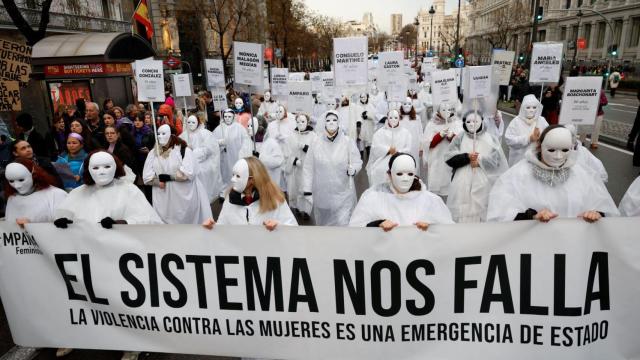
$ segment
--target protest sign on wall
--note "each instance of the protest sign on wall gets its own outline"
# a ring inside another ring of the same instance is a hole
[[[165,99],[163,69],[163,64],[161,60],[135,60],[135,77],[138,93],[138,101],[142,101],[163,102]]]
[[[22,111],[21,103],[21,99],[19,81],[3,80],[0,83],[0,112],[5,111]]]
[[[456,73],[454,69],[450,69],[446,70],[437,70],[432,73],[432,78],[431,85],[433,104],[438,104],[443,103],[454,104],[458,101],[457,88],[457,84]]]
[[[29,81],[29,76],[31,72],[31,47],[24,44],[22,44],[0,39],[0,79],[10,81],[19,81],[23,86]]]
[[[289,92],[288,91],[288,81],[289,73],[287,68],[271,68],[271,89],[272,95],[279,96],[288,96]]]
[[[638,259],[640,223],[637,218],[605,218],[593,225],[578,219],[556,219],[547,224],[531,221],[504,223],[433,225],[424,233],[412,226],[398,228],[386,234],[379,229],[336,227],[280,227],[269,233],[261,226],[217,226],[210,232],[197,225],[115,226],[111,231],[79,220],[62,230],[50,224],[26,224],[26,231],[10,223],[0,223],[4,246],[0,247],[0,262],[8,271],[0,273],[0,293],[15,344],[33,347],[67,347],[268,358],[349,359],[469,359],[471,353],[492,359],[537,358],[570,360],[597,359],[618,360],[635,358],[640,354],[638,302],[640,295]]]
[[[330,71],[326,72],[322,72],[323,89],[323,96],[328,97],[336,97],[336,92],[334,78],[334,73]]]
[[[498,85],[509,85],[513,65],[515,57],[515,51],[499,50],[493,50],[491,63],[493,67],[494,73],[496,77]]]
[[[251,86],[258,88],[263,88],[263,59],[262,44],[239,42],[235,41],[234,44],[234,83]]]
[[[223,61],[218,59],[205,59],[205,63],[207,78],[207,85],[209,88],[218,87],[225,87],[225,81],[224,68]]]
[[[474,66],[466,67],[468,74],[466,78],[469,84],[465,84],[465,99],[479,99],[491,96],[492,88],[492,82],[493,66],[489,65],[487,66]]]
[[[287,105],[288,111],[292,113],[304,113],[308,115],[312,114],[313,110],[313,106],[312,85],[310,81],[293,82],[293,81],[288,84],[289,91]]]
[[[563,52],[563,43],[545,42],[543,43],[534,43],[532,52],[531,67],[529,79],[529,83],[556,83],[559,81],[561,69]]]
[[[590,125],[594,125],[599,103],[601,89],[603,85],[603,79],[599,76],[584,76],[580,77],[567,77],[565,82],[559,121],[560,124]]]
[[[334,38],[333,43],[334,59],[333,59],[335,86],[342,88],[354,86],[366,86],[368,81],[368,42],[367,37],[350,37],[346,38]]]

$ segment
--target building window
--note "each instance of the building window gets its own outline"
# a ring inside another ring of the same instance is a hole
[[[606,23],[604,22],[599,22],[598,25],[597,31],[597,35],[596,48],[601,48],[604,46],[606,27]]]
[[[628,46],[630,47],[634,47],[638,46],[640,38],[640,18],[633,18],[632,20],[631,33],[629,40]]]
[[[567,28],[566,26],[562,26],[560,30],[560,39],[561,41],[566,40],[567,34]]]
[[[565,7],[565,9],[570,9],[571,7],[571,0],[566,0]]]
[[[623,22],[622,18],[617,20],[615,20],[613,25],[614,31],[614,40],[613,44],[621,45],[620,44],[622,32]]]
[[[546,41],[546,30],[540,30],[538,34],[538,41],[542,42]]]
[[[587,48],[588,48],[590,43],[591,29],[592,28],[591,24],[585,24],[583,30],[583,37],[585,40]]]
[[[110,19],[111,17],[109,5],[109,1],[107,0],[102,0],[102,6],[103,14],[103,18]]]
[[[571,30],[571,41],[575,41],[575,40],[578,35],[579,28],[578,25],[573,25]]]
[[[583,3],[583,0],[578,0],[577,6],[578,8],[582,7]]]

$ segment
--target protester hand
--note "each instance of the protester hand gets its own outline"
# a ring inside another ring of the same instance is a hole
[[[418,229],[423,231],[427,231],[429,224],[426,222],[420,222],[420,221],[413,224],[418,228]]]
[[[589,223],[593,223],[601,219],[603,217],[602,216],[599,212],[591,210],[592,211],[587,211],[579,215],[577,216],[582,219]]]
[[[202,224],[203,227],[211,231],[216,223],[214,219],[212,218],[208,218],[210,219],[205,220]]]
[[[391,146],[388,151],[389,156],[390,155],[394,155],[397,151],[397,149],[395,147]]]
[[[389,220],[385,220],[378,226],[383,229],[384,232],[388,232],[392,230],[394,228],[398,226],[398,224]]]
[[[474,168],[479,167],[479,154],[476,152],[474,152],[469,154],[471,168],[472,167]]]
[[[160,189],[164,190],[166,187],[166,183],[164,182],[159,182],[159,185],[158,185]]]
[[[17,218],[16,220],[16,224],[23,228],[25,224],[29,223],[29,220],[30,219],[22,217],[24,218]]]
[[[367,111],[363,111],[361,115],[362,119],[366,119],[368,118],[368,114]]]
[[[347,175],[350,176],[355,176],[356,173],[356,169],[354,167],[350,165],[347,170]]]
[[[113,226],[116,222],[110,217],[104,217],[100,222],[103,228],[108,229],[112,229]]]
[[[540,129],[536,127],[530,136],[530,142],[533,143],[538,141],[540,137]]]
[[[302,165],[301,160],[299,159],[295,159],[294,162],[294,166],[297,166],[298,167]]]
[[[268,231],[272,231],[275,230],[278,224],[279,223],[275,220],[270,219],[263,222],[263,224]]]
[[[149,149],[146,147],[141,147],[139,150],[140,152],[144,154],[148,154],[149,153]]]
[[[534,216],[534,219],[539,221],[542,222],[548,222],[558,216],[558,214],[554,213],[547,209],[544,209],[540,211]]]
[[[447,129],[447,133],[446,136],[449,141],[451,141],[455,136],[455,132],[454,134],[453,130],[449,129],[448,131]]]
[[[226,142],[224,138],[220,139],[218,141],[219,146],[223,147],[226,146]]]
[[[54,221],[54,225],[58,228],[66,229],[68,226],[68,225],[73,223],[73,221],[67,218],[63,217],[64,218],[59,218]]]
[[[441,138],[445,138],[447,136],[448,130],[449,129],[444,129],[442,130],[441,130],[439,134],[440,134]]]
[[[158,177],[159,181],[165,183],[171,181],[172,181],[171,176],[168,174],[159,174]]]

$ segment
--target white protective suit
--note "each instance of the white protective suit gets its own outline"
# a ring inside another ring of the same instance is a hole
[[[362,142],[363,146],[367,147],[371,146],[373,134],[375,130],[376,116],[376,110],[374,106],[367,95],[367,102],[365,105],[359,100],[353,103],[350,107],[350,129],[357,129],[357,122],[361,122],[361,129],[359,138]],[[362,114],[366,112],[367,117],[363,119]]]
[[[418,164],[417,169],[418,174],[420,174],[420,150],[422,150],[422,139],[424,128],[423,130],[422,123],[420,117],[416,115],[416,120],[411,120],[409,115],[401,115],[400,122],[400,127],[406,129],[409,133],[411,137],[411,147],[409,152],[416,160]]]
[[[114,220],[124,220],[129,224],[161,224],[162,220],[148,202],[138,187],[123,179],[116,178],[108,185],[103,186],[93,185],[83,185],[71,191],[65,199],[56,210],[56,218],[64,217],[74,221],[83,220],[88,222],[97,223],[106,217],[110,217]]]
[[[282,178],[283,168],[285,157],[278,142],[272,138],[265,138],[260,147],[258,159],[263,163],[273,182],[282,188],[282,184],[285,180]]]
[[[293,136],[287,138],[287,148],[288,148],[285,167],[284,167],[287,178],[287,190],[290,206],[307,214],[311,214],[312,204],[303,194],[303,167],[306,162],[306,158],[312,144],[318,136],[309,125],[303,132],[297,129]]]
[[[419,85],[418,99],[424,107],[424,114],[421,113],[420,115],[423,122],[423,127],[426,127],[426,122],[431,118],[433,110],[433,105],[432,96],[430,92],[430,84],[426,81],[422,81]]]
[[[461,121],[455,114],[454,108],[446,104],[440,104],[438,112],[432,121],[428,122],[423,135],[423,163],[427,163],[427,180],[428,190],[438,195],[444,196],[448,196],[448,189],[451,181],[452,169],[445,162],[444,157],[448,150],[450,142],[448,134],[452,135],[456,135],[463,131]],[[445,133],[445,137],[435,146],[431,147],[432,142],[440,133]],[[447,121],[441,114],[443,109],[449,107],[449,114],[451,114]]]
[[[284,117],[280,119],[270,122],[267,128],[262,146],[260,152],[261,153],[260,157],[262,161],[262,153],[266,151],[275,156],[270,158],[275,161],[270,161],[270,167],[268,166],[269,173],[276,184],[278,184],[284,191],[286,188],[286,183],[284,175],[284,156],[287,152],[287,139],[293,135],[295,131],[296,125],[294,116],[285,112],[283,107],[281,107],[281,112],[277,113]],[[279,146],[279,153],[273,149],[271,145],[267,143],[270,138]],[[276,161],[275,157],[279,160],[280,164],[278,169],[274,168]],[[271,174],[276,174],[279,170],[279,173],[276,177]]]
[[[53,186],[50,186],[42,190],[35,191],[27,195],[16,194],[8,198],[5,211],[5,221],[15,223],[16,219],[21,218],[26,218],[30,223],[53,222],[55,219],[54,212],[67,196],[65,191]]]
[[[196,162],[191,148],[184,148],[184,158],[181,153],[181,145],[176,145],[161,152],[159,157],[155,148],[149,153],[145,162],[142,176],[145,184],[153,185],[152,192],[153,207],[166,224],[201,224],[206,220],[212,217],[211,209],[206,190],[196,176]],[[157,186],[159,174],[169,174],[174,180],[165,183],[164,190]]]
[[[512,120],[507,128],[504,136],[505,142],[509,147],[509,165],[513,166],[523,158],[527,150],[531,146],[530,136],[536,127],[542,132],[548,125],[547,121],[541,116],[542,110],[542,106],[534,95],[528,95],[524,97],[520,110],[519,115]],[[536,106],[535,115],[529,120],[526,115],[527,106]]]
[[[619,205],[619,210],[622,216],[635,217],[640,216],[640,176],[633,181],[633,182],[628,189],[622,199]]]
[[[475,151],[479,154],[479,167],[471,168],[468,155],[474,152],[473,132],[468,131],[464,124],[465,130],[455,138],[451,143],[445,158],[448,164],[453,167],[453,177],[449,189],[449,194],[447,198],[447,205],[456,223],[464,223],[485,222],[486,220],[489,194],[493,185],[499,176],[503,174],[508,168],[508,164],[499,141],[484,129],[480,129],[476,137]]]
[[[270,100],[272,101],[263,101],[259,107],[257,115],[263,117],[267,122],[271,122],[276,119],[275,117],[279,103],[272,99]]]
[[[259,212],[260,201],[259,198],[247,206],[241,199],[241,194],[232,189],[227,196],[220,213],[217,224],[222,225],[262,225],[267,220],[276,220],[280,225],[297,226],[297,222],[286,201],[282,203],[274,210],[264,213]]]
[[[319,136],[312,144],[305,160],[303,171],[303,190],[307,193],[313,193],[313,212],[316,225],[341,226],[347,225],[356,202],[356,191],[353,177],[346,174],[350,165],[357,172],[362,168],[362,161],[354,140],[344,135],[338,128],[338,133],[332,142],[326,135]]]
[[[179,137],[185,141],[192,150],[195,159],[197,163],[196,170],[196,175],[206,190],[209,202],[213,202],[224,189],[224,185],[221,174],[220,167],[220,148],[217,141],[212,132],[206,129],[203,124],[199,124],[195,131],[190,131],[189,127],[185,126],[183,131]]]
[[[513,221],[518,213],[522,213],[529,209],[539,211],[546,208],[562,217],[573,218],[584,212],[593,210],[602,212],[607,216],[618,216],[619,212],[604,184],[599,178],[595,178],[590,172],[575,162],[574,153],[570,158],[569,163],[560,169],[551,168],[540,161],[532,148],[525,153],[525,159],[513,166],[496,181],[490,193],[487,217],[487,221]]]
[[[213,135],[220,145],[220,171],[224,189],[229,188],[229,180],[231,177],[233,165],[241,158],[241,149],[253,149],[253,145],[251,140],[247,134],[247,129],[235,121],[230,126],[221,121],[219,126],[214,129]],[[224,144],[220,144],[220,140],[223,140]]]
[[[576,152],[576,162],[584,168],[593,172],[594,175],[601,179],[604,183],[608,183],[608,175],[607,171],[602,162],[585,147],[578,141]]]
[[[384,127],[376,131],[373,137],[370,156],[366,168],[370,187],[387,182],[387,173],[390,157],[393,156],[388,153],[391,147],[395,147],[397,152],[410,153],[412,139],[411,135],[407,129],[399,126],[391,128],[388,116]]]
[[[370,97],[369,102],[374,106],[376,113],[376,123],[375,127],[376,130],[384,126],[384,122],[380,122],[386,116],[389,111],[389,105],[386,98],[385,92],[379,92],[376,86],[375,88],[372,88]]]

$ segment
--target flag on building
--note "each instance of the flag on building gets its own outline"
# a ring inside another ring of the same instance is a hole
[[[140,0],[135,10],[134,14],[134,18],[137,24],[141,25],[145,28],[146,32],[146,37],[150,40],[153,36],[154,31],[153,30],[153,26],[150,19],[147,4],[147,0]]]

